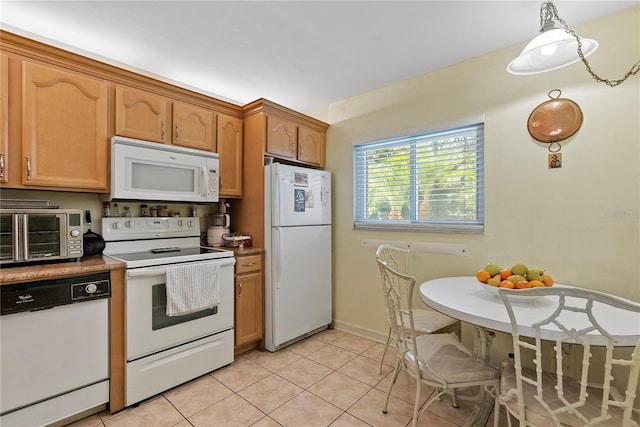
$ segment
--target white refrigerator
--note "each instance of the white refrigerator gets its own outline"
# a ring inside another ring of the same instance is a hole
[[[332,321],[331,217],[331,177],[330,172],[274,163],[265,166],[265,348],[273,352],[313,332],[326,328]]]

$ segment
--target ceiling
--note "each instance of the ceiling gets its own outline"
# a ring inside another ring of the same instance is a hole
[[[187,88],[241,105],[262,97],[302,112],[308,112],[331,103],[519,43],[523,45],[538,32],[541,1],[188,1],[2,1],[0,8],[0,24],[3,29],[38,40]],[[559,15],[571,27],[640,4],[640,0],[614,1],[566,1],[555,1]]]

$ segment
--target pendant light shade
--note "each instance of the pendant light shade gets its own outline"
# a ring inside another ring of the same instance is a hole
[[[581,60],[577,51],[578,44],[575,38],[563,29],[553,27],[542,32],[531,41],[527,45],[519,56],[509,63],[507,70],[510,74],[523,75],[536,74],[557,69],[572,64]],[[585,58],[593,53],[598,47],[597,41],[580,37],[582,52]]]
[[[640,59],[636,62],[626,74],[621,79],[606,79],[599,76],[592,70],[586,58],[594,52],[599,46],[597,41],[580,37],[575,31],[571,30],[563,19],[559,17],[557,9],[551,0],[542,3],[540,10],[540,33],[524,49],[518,57],[509,63],[507,70],[510,74],[521,75],[527,75],[536,74],[557,69],[577,62],[582,61],[591,77],[598,82],[603,83],[611,87],[615,87],[621,84],[628,78],[640,72]]]

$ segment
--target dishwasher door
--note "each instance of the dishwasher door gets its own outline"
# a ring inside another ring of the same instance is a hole
[[[92,300],[62,305],[47,309],[9,314],[0,317],[0,370],[2,374],[0,401],[0,412],[3,417],[8,413],[31,405],[40,404],[48,399],[61,396],[100,382],[108,383],[109,374],[108,317],[108,298]],[[108,386],[105,385],[93,400],[102,400],[96,404],[108,402]],[[61,411],[71,415],[90,408],[68,408]]]

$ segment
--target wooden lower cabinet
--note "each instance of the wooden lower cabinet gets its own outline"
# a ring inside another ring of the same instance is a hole
[[[264,338],[264,322],[263,307],[264,299],[262,261],[263,253],[252,255],[236,255],[235,295],[235,353],[239,354],[255,348],[258,342]]]

